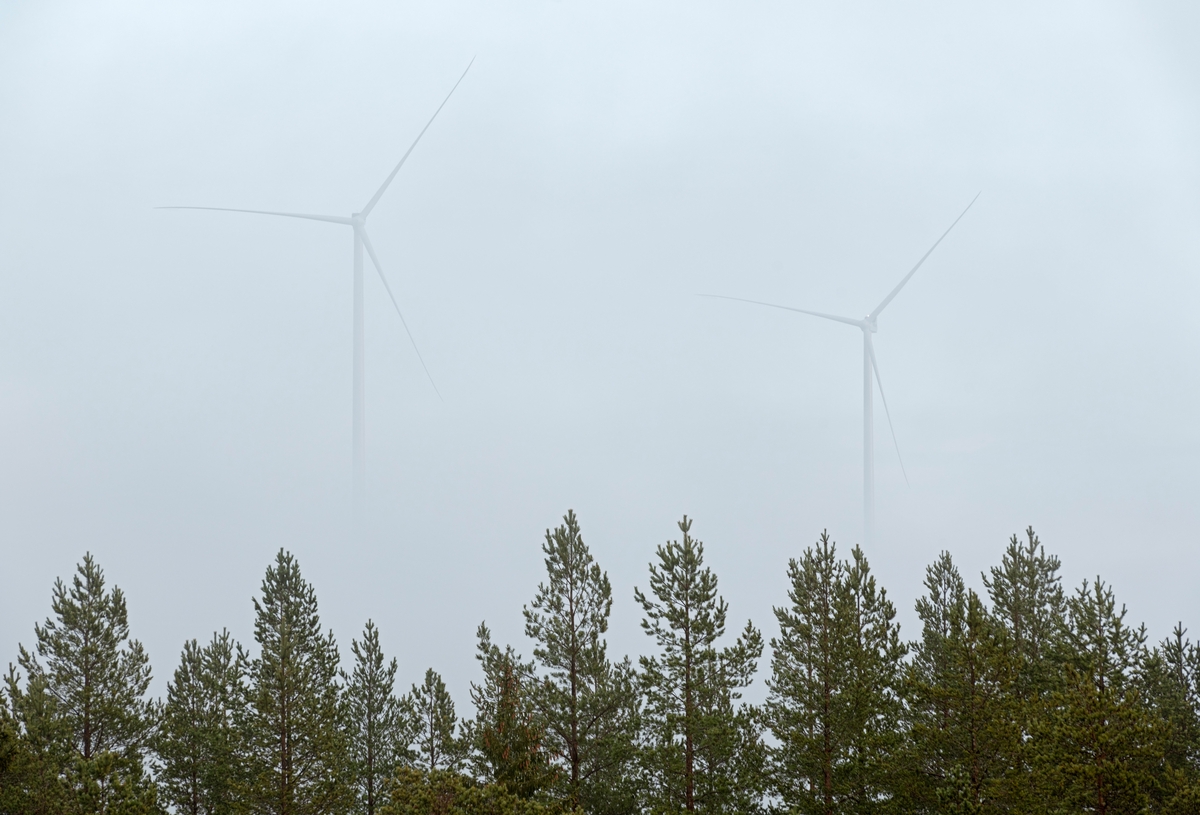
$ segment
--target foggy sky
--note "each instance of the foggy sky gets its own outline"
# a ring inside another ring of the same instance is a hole
[[[0,16],[0,665],[49,613],[51,586],[90,550],[128,597],[133,632],[149,649],[160,694],[185,641],[224,627],[252,645],[252,597],[279,547],[295,552],[344,651],[372,617],[405,685],[437,667],[467,714],[476,624],[528,654],[520,612],[542,578],[540,538],[571,507],[614,588],[613,653],[645,653],[632,587],[646,588],[646,565],[686,512],[730,603],[732,629],[748,617],[773,635],[772,606],[786,602],[785,564],[827,528],[845,552],[861,540],[861,338],[850,326],[696,296],[713,292],[858,317],[874,308],[979,190],[979,201],[880,318],[875,350],[911,485],[906,486],[876,399],[877,540],[867,553],[911,640],[925,566],[948,548],[972,586],[1028,524],[1061,559],[1068,588],[1099,573],[1157,639],[1178,620],[1200,632],[1198,261],[1200,257],[1200,14],[1194,4],[1028,3],[985,8],[946,3],[448,2],[404,3],[8,2]],[[445,402],[433,392],[370,265],[366,285],[368,535],[350,538],[351,234],[345,227],[248,215],[154,210],[174,204],[348,214],[363,207],[472,57],[475,65],[370,217],[370,235]]]

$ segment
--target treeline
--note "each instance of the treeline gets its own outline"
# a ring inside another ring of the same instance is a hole
[[[479,674],[470,688],[471,715],[461,718],[441,678],[432,668],[405,693],[370,621],[344,658],[332,633],[321,628],[315,592],[285,550],[268,567],[255,605],[254,648],[248,651],[222,630],[205,643],[186,642],[163,701],[149,699],[150,660],[128,629],[125,598],[87,555],[70,583],[55,583],[51,614],[9,668],[0,727],[0,813],[363,813],[375,815],[588,813],[1073,813],[1200,813],[1200,652],[1180,627],[1163,643],[1151,646],[1100,579],[1064,591],[1057,561],[1032,532],[1013,538],[976,593],[944,552],[926,571],[925,592],[915,607],[923,628],[913,642],[902,640],[893,606],[857,547],[843,557],[826,534],[788,564],[789,593],[775,610],[779,634],[767,643],[755,625],[735,626],[687,517],[679,524],[681,537],[658,548],[643,589],[634,589],[650,656],[614,659],[605,640],[613,599],[610,582],[585,545],[573,512],[543,541],[546,575],[523,613],[532,658],[494,642],[485,624],[478,628]],[[743,700],[765,651],[769,661],[766,702],[758,707]]]

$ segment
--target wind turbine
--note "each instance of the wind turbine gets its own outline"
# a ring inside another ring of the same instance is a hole
[[[378,273],[427,376],[436,393],[441,397],[402,314],[365,228],[367,219],[411,153],[464,78],[473,63],[473,59],[395,167],[360,212],[351,213],[349,217],[326,215],[211,207],[185,206],[159,207],[159,209],[181,209],[232,212],[269,215],[319,221],[347,226],[353,229],[353,504],[356,535],[362,533],[365,502],[365,399],[363,250],[365,249]]]
[[[874,310],[861,319],[840,316],[775,304],[719,295],[701,295],[782,309],[818,317],[850,325],[861,329],[863,337],[863,459],[864,543],[870,545],[874,536],[874,486],[873,379],[878,385],[896,450],[906,482],[907,478],[892,424],[874,352],[871,335],[877,332],[877,317],[887,307],[926,260],[977,200],[978,193],[959,216],[916,264]]]

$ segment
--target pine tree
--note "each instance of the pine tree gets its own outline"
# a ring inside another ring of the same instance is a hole
[[[46,690],[47,678],[40,674],[31,676],[23,689],[17,671],[11,665],[6,680],[6,698],[1,717],[8,741],[4,772],[0,777],[0,813],[27,813],[31,815],[54,815],[69,810],[69,791],[65,783],[66,773],[73,760],[70,723],[58,715],[55,698]]]
[[[9,709],[8,704],[0,705],[0,812],[7,812],[13,809],[15,805],[12,801],[7,801],[5,794],[10,790],[19,789],[14,769],[19,762],[24,749],[19,738],[17,724]]]
[[[1097,815],[1120,815],[1144,812],[1150,804],[1161,761],[1162,735],[1142,696],[1142,672],[1146,657],[1144,630],[1131,628],[1125,623],[1126,609],[1116,610],[1114,591],[1098,579],[1085,583],[1067,602],[1067,622],[1058,651],[1060,678],[1055,689],[1046,696],[1034,735],[1035,769],[1051,812],[1093,812]]]
[[[647,805],[653,811],[679,811],[713,813],[751,813],[760,807],[763,750],[757,711],[740,701],[742,690],[750,684],[762,649],[762,636],[749,622],[735,643],[722,649],[716,644],[726,633],[727,603],[718,595],[716,574],[703,565],[703,543],[690,537],[691,521],[685,516],[679,524],[684,539],[657,548],[658,564],[650,564],[650,596],[635,588],[635,597],[646,613],[641,626],[659,647],[659,656],[640,659],[644,708],[646,789]]]
[[[149,660],[139,642],[129,637],[128,616],[124,595],[118,587],[106,592],[103,572],[88,553],[78,568],[70,587],[57,579],[52,596],[53,617],[34,627],[37,641],[34,654],[20,646],[18,662],[28,675],[30,684],[54,699],[51,709],[66,729],[72,758],[63,771],[70,793],[68,807],[91,812],[121,807],[135,813],[155,809],[155,789],[145,771],[146,752],[156,723],[157,709],[146,697],[151,677]]]
[[[991,568],[991,576],[983,576],[995,618],[1006,628],[1016,656],[1021,661],[1017,692],[1024,698],[1035,699],[1052,684],[1057,669],[1049,658],[1059,640],[1065,620],[1066,602],[1058,573],[1061,564],[1057,556],[1049,555],[1031,526],[1026,531],[1026,541],[1022,544],[1015,534],[1011,537],[1000,566]]]
[[[412,715],[403,701],[394,695],[394,686],[397,664],[395,658],[387,664],[379,643],[378,629],[368,620],[364,629],[362,641],[353,640],[351,649],[355,659],[352,673],[344,679],[346,687],[343,699],[349,744],[349,766],[359,811],[371,815],[385,802],[386,780],[392,776],[397,766],[409,760],[408,748],[414,734]]]
[[[322,634],[315,591],[301,576],[299,565],[292,555],[280,549],[274,565],[268,568],[262,584],[262,600],[255,599],[255,638],[261,653],[249,663],[247,703],[240,725],[245,752],[242,758],[249,776],[242,790],[242,799],[252,811],[288,815],[318,815],[344,811],[350,799],[345,767],[348,748],[339,720],[338,649],[332,634]]]
[[[491,642],[490,631],[482,622],[478,629],[477,657],[484,672],[483,683],[471,685],[471,696],[476,708],[476,717],[470,728],[470,739],[474,747],[476,772],[486,782],[500,785],[521,798],[529,799],[553,785],[557,776],[545,746],[545,725],[534,705],[532,695],[533,678],[532,665],[523,661],[510,645],[503,650]]]
[[[163,800],[178,812],[190,815],[228,815],[236,810],[234,792],[238,775],[236,723],[245,694],[244,679],[246,657],[227,631],[221,631],[202,649],[194,639],[186,643],[172,681],[168,686],[162,726],[156,741],[159,764],[158,779]]]
[[[557,802],[547,803],[517,796],[501,784],[481,784],[459,773],[445,770],[426,771],[408,767],[399,767],[391,783],[390,801],[381,810],[381,815],[567,815]],[[569,815],[581,815],[575,811]]]
[[[415,766],[431,773],[440,770],[457,771],[461,769],[464,757],[463,740],[457,736],[458,722],[453,701],[440,675],[429,667],[421,686],[413,685],[408,698],[415,725]]]
[[[990,598],[992,618],[1005,630],[1016,675],[1004,701],[1007,713],[1022,735],[1010,758],[1009,780],[1001,797],[1019,812],[1038,812],[1043,805],[1045,793],[1034,767],[1033,732],[1041,726],[1045,696],[1057,685],[1060,670],[1054,655],[1060,648],[1062,634],[1066,626],[1066,601],[1059,574],[1060,562],[1056,556],[1048,554],[1033,529],[1028,527],[1024,543],[1013,534],[998,567],[994,567],[982,578]]]
[[[797,813],[866,813],[880,811],[894,797],[894,770],[889,760],[898,747],[899,700],[897,691],[904,649],[894,620],[895,612],[884,591],[878,589],[860,550],[856,547],[849,562],[838,561],[834,542],[824,532],[816,545],[789,563],[791,607],[775,609],[781,636],[772,641],[773,657],[766,719],[779,744],[773,751],[773,788],[785,807]]]
[[[1178,623],[1170,637],[1162,642],[1148,657],[1145,671],[1147,701],[1164,726],[1163,752],[1165,764],[1162,788],[1156,802],[1167,814],[1200,812],[1200,647],[1185,637],[1186,630]]]
[[[1021,732],[1014,718],[1011,703],[1017,667],[1004,629],[992,618],[979,596],[966,587],[949,554],[944,552],[927,570],[926,593],[915,606],[923,625],[922,639],[914,644],[906,681],[912,778],[905,792],[910,811],[978,813],[1010,812],[1009,790],[1013,771],[1012,760],[1021,742]]]
[[[628,781],[635,752],[637,701],[630,665],[626,663],[613,665],[607,657],[605,639],[612,602],[611,584],[584,543],[574,511],[568,511],[563,524],[552,532],[547,530],[543,546],[548,582],[540,584],[531,606],[524,609],[526,634],[536,642],[534,656],[544,673],[534,696],[547,727],[548,749],[560,758],[560,797],[573,807],[581,807],[588,813],[630,812],[635,805],[635,793]]]

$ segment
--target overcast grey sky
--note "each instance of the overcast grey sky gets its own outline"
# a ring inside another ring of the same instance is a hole
[[[295,551],[344,650],[371,616],[408,684],[431,665],[444,672],[464,712],[478,621],[526,652],[520,612],[542,575],[540,536],[572,507],[617,596],[611,641],[617,654],[645,650],[631,591],[684,512],[691,516],[737,622],[749,617],[772,634],[771,605],[785,602],[785,565],[826,528],[846,550],[861,539],[861,344],[853,327],[695,296],[707,291],[856,316],[872,309],[981,189],[980,200],[882,316],[875,346],[911,486],[905,486],[882,414],[877,416],[878,539],[866,554],[897,604],[909,638],[925,566],[946,547],[975,585],[1011,535],[1031,524],[1063,562],[1068,585],[1100,573],[1156,639],[1178,619],[1200,631],[1198,462],[1200,203],[1200,13],[1194,3],[821,4],[786,2],[7,2],[0,20],[0,664],[49,612],[50,589],[89,549],[128,595],[133,630],[152,654],[160,693],[185,640],[225,627],[252,641],[252,598],[276,549]],[[361,544],[350,539],[351,235],[345,227],[236,214],[156,211],[158,205],[228,206],[348,215],[365,204],[473,55],[476,63],[372,215],[371,236],[445,402],[430,387],[377,278],[366,279],[369,533]]]

